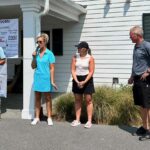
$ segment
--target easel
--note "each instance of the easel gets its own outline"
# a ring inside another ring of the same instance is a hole
[[[2,101],[0,97],[0,121],[1,119],[1,101]]]

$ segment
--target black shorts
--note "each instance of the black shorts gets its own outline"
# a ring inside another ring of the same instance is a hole
[[[73,82],[72,80],[73,83],[72,84],[72,92],[75,94],[91,94],[95,92],[93,80],[93,77],[91,77],[91,79],[85,84],[83,88],[79,88],[77,84],[73,78]],[[83,76],[77,76],[78,81],[84,81],[86,79],[87,75]]]
[[[147,77],[146,80],[142,81],[140,78],[142,77],[140,76],[135,76],[134,79],[133,92],[133,96],[135,105],[142,106],[140,107],[146,108],[150,108],[150,76]]]

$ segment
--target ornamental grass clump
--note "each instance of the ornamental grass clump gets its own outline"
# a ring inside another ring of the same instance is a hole
[[[115,111],[114,107],[116,100],[116,96],[117,96],[115,91],[116,90],[110,87],[103,86],[101,87],[97,87],[96,90],[95,94],[93,96],[93,101],[94,109],[93,116],[93,120],[98,124],[102,123],[103,124],[109,124],[114,116],[116,115],[116,109]]]

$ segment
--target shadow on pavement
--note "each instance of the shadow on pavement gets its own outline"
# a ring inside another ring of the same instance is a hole
[[[123,130],[131,134],[133,134],[137,129],[137,127],[127,126],[123,125],[119,125],[118,127]]]

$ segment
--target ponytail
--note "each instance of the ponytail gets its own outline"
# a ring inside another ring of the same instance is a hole
[[[91,53],[91,49],[89,47],[88,52],[89,53],[87,54],[92,55]]]

